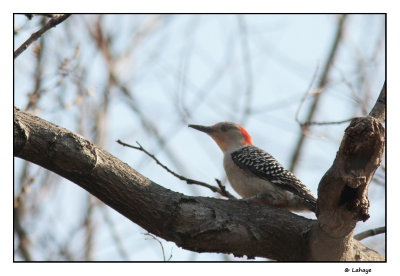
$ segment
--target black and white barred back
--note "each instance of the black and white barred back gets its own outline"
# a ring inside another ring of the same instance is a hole
[[[233,162],[240,168],[251,172],[258,177],[266,180],[276,185],[281,188],[290,192],[302,198],[310,207],[314,212],[316,208],[316,199],[306,186],[292,173],[284,168],[273,156],[259,148],[251,145],[242,147],[238,150],[233,152],[231,155]]]

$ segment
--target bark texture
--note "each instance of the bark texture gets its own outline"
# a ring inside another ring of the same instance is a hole
[[[143,176],[123,162],[79,135],[18,109],[14,107],[14,155],[44,167],[77,184],[132,221],[150,232],[167,240],[175,242],[180,247],[198,252],[210,252],[231,253],[236,256],[265,257],[282,261],[333,260],[383,261],[384,257],[352,238],[352,230],[358,220],[366,218],[368,206],[367,191],[369,181],[380,160],[383,148],[382,135],[383,128],[370,118],[363,120],[357,119],[346,131],[344,142],[349,140],[355,147],[349,147],[343,142],[335,163],[320,182],[319,221],[311,220],[276,208],[238,200],[226,200],[202,197],[191,197],[166,189]],[[357,139],[370,142],[365,146],[357,144]],[[346,154],[358,154],[352,160],[346,159]],[[369,154],[362,153],[367,145]],[[334,208],[341,210],[335,214]],[[334,249],[332,253],[325,253]],[[379,135],[372,133],[378,131]],[[356,164],[354,168],[351,163]]]
[[[381,163],[385,145],[385,130],[382,124],[385,118],[386,87],[385,83],[370,116],[353,119],[347,128],[335,160],[332,166],[321,179],[318,189],[317,213],[318,223],[313,226],[311,233],[311,251],[310,260],[351,261],[363,260],[365,251],[356,249],[358,242],[353,237],[353,231],[358,221],[366,221],[369,217],[368,211],[369,207],[368,192],[369,184],[376,170]]]

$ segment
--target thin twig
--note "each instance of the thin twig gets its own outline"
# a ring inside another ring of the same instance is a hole
[[[236,198],[230,194],[226,189],[226,188],[219,179],[216,178],[215,180],[220,189],[222,193],[219,194],[224,195],[229,198],[233,198],[231,199]]]
[[[333,63],[337,53],[338,46],[343,36],[343,32],[344,32],[347,15],[342,15],[339,20],[335,36],[330,53],[323,70],[322,71],[322,75],[317,87],[321,88],[325,87],[328,80],[328,76]],[[294,171],[297,165],[301,152],[304,143],[305,137],[304,132],[302,132],[298,140],[296,148],[291,159],[290,171]],[[317,109],[321,93],[318,93],[314,98],[314,100],[307,116],[306,122],[312,120]]]
[[[140,143],[136,142],[139,146],[135,146],[128,144],[125,143],[119,140],[116,142],[124,146],[125,146],[142,151],[143,152],[154,160],[154,161],[168,172],[173,175],[179,179],[184,181],[188,184],[194,184],[202,186],[208,188],[214,192],[218,193],[223,196],[232,199],[236,198],[228,192],[219,180],[216,179],[217,185],[218,183],[219,188],[203,182],[188,178],[178,174],[170,169],[165,165],[160,162],[154,155],[150,153],[141,146]]]
[[[85,261],[90,261],[94,259],[92,257],[93,253],[93,243],[95,231],[95,229],[93,221],[93,216],[94,204],[92,200],[92,196],[91,194],[87,194],[87,199],[86,197],[87,204],[85,212],[85,217],[82,225],[86,233],[85,238],[85,247],[84,251]]]
[[[165,252],[162,242],[155,236],[148,232],[149,233],[145,233],[143,234],[149,236],[160,244],[162,250],[163,260],[164,262],[169,261],[170,261],[172,257],[172,252],[170,255],[167,261],[166,259]]]
[[[302,123],[301,126],[319,125],[324,125],[341,124],[346,123],[351,121],[354,118],[349,118],[351,119],[348,119],[340,121],[335,121],[319,122],[313,121]]]
[[[173,154],[170,149],[166,147],[167,141],[159,132],[158,128],[146,114],[146,112],[143,112],[138,104],[133,92],[119,80],[119,75],[115,73],[117,59],[111,50],[111,44],[112,38],[105,36],[105,33],[102,29],[102,16],[99,16],[95,29],[91,28],[87,22],[86,24],[92,38],[97,45],[100,52],[103,56],[106,62],[108,70],[109,86],[109,90],[115,87],[121,91],[123,96],[128,100],[125,102],[137,116],[145,130],[154,137],[160,149],[163,149],[170,160],[176,167],[182,167],[182,165],[179,161]],[[177,131],[173,131],[172,133],[177,133]],[[131,48],[132,52],[135,47]],[[172,137],[171,135],[164,137]]]
[[[300,125],[303,135],[308,136],[312,136],[310,132],[308,130],[308,126],[315,125],[326,125],[339,124],[346,123],[352,120],[353,118],[348,119],[339,121],[333,121],[323,122],[311,121],[301,122],[299,116],[304,103],[308,95],[314,95],[318,94],[322,92],[322,88],[315,90],[317,91],[311,91],[311,89],[314,83],[317,76],[318,70],[319,68],[317,67],[314,73],[308,88],[307,89],[301,100],[300,104],[296,113],[295,118],[296,122]]]
[[[29,39],[24,42],[14,53],[14,59],[19,56],[22,52],[26,50],[29,46],[31,44],[39,38],[47,31],[51,28],[54,27],[62,22],[67,19],[70,15],[71,14],[64,14],[64,15],[54,18],[53,18],[47,22],[45,26],[44,26],[38,31],[32,34],[29,38]]]
[[[33,92],[29,94],[29,100],[27,105],[25,108],[26,112],[27,111],[32,108],[34,108],[37,104],[44,91],[42,88],[42,83],[43,75],[42,77],[43,69],[43,56],[45,43],[44,42],[44,36],[40,38],[39,43],[38,45],[34,47],[34,51],[36,55],[36,59],[35,78],[35,83]],[[45,17],[42,17],[41,24],[41,26],[43,26],[47,23]]]
[[[15,234],[19,237],[17,250],[21,253],[22,258],[26,261],[32,261],[32,257],[29,248],[30,243],[30,239],[28,235],[28,233],[24,228],[21,222],[21,219],[19,215],[19,210],[15,207],[13,211],[14,217],[14,228]]]
[[[300,104],[298,108],[295,116],[296,122],[297,122],[301,125],[303,124],[300,122],[299,115],[305,101],[308,95],[314,95],[321,92],[322,90],[323,89],[319,89],[316,91],[311,91],[311,89],[315,81],[318,74],[319,66],[317,66],[310,82],[309,86],[306,91],[301,100]]]
[[[315,71],[311,81],[308,88],[303,96],[301,100],[301,102],[296,113],[295,118],[296,122],[301,126],[302,131],[304,135],[309,135],[309,132],[307,131],[307,127],[311,125],[325,125],[340,124],[348,122],[352,120],[353,118],[348,119],[339,121],[335,121],[321,122],[311,121],[301,122],[299,116],[303,105],[308,95],[314,95],[318,94],[322,92],[321,88],[315,91],[311,91],[311,89],[314,83],[317,76],[318,70],[318,66]]]
[[[372,236],[384,233],[386,233],[386,228],[384,225],[383,227],[379,227],[374,229],[370,229],[366,231],[360,233],[354,236],[354,239],[359,240],[359,241]]]
[[[246,79],[245,95],[244,104],[245,104],[243,116],[240,123],[243,126],[252,112],[251,105],[253,93],[253,78],[251,62],[251,57],[249,47],[248,33],[247,26],[245,19],[243,15],[238,15],[239,30],[241,41],[242,55],[244,66],[243,66]]]

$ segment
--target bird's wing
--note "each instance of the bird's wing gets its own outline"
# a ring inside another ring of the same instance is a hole
[[[303,198],[315,207],[316,203],[316,199],[305,185],[292,173],[284,168],[273,156],[259,148],[252,146],[245,146],[231,154],[233,162],[242,169],[249,171],[255,175],[270,182]]]

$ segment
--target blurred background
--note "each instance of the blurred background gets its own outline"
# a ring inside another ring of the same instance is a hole
[[[368,114],[377,99],[385,78],[385,16],[369,14],[348,15],[264,14],[209,15],[191,14],[94,15],[72,15],[65,21],[45,34],[14,60],[14,102],[15,106],[81,135],[108,151],[148,178],[171,190],[194,196],[220,197],[204,187],[189,185],[172,176],[142,152],[121,146],[116,140],[135,145],[137,141],[166,165],[181,175],[215,185],[215,177],[226,185],[229,192],[237,196],[226,180],[222,165],[222,153],[216,144],[206,135],[187,127],[188,123],[207,125],[222,121],[232,121],[242,124],[252,136],[254,144],[269,152],[306,184],[315,195],[321,178],[333,162],[349,119]],[[224,254],[190,252],[148,233],[74,184],[34,164],[14,158],[14,261],[239,261],[248,259]],[[355,234],[385,225],[385,158],[369,187],[370,219],[357,224]],[[50,19],[46,16],[37,15],[31,18],[15,14],[14,19],[14,50]],[[385,256],[385,233],[361,241]],[[313,214],[299,214],[314,219]]]

